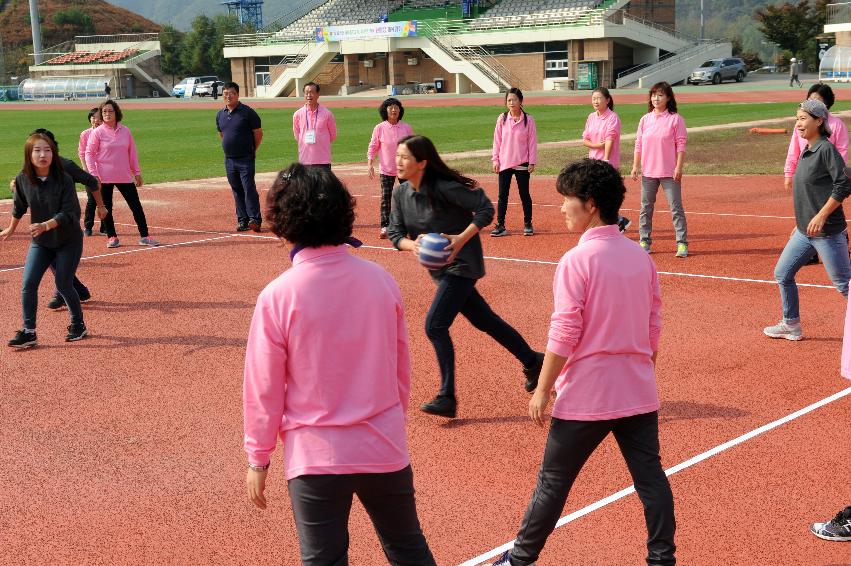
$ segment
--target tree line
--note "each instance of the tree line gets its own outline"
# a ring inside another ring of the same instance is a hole
[[[228,35],[254,32],[252,26],[240,23],[237,17],[231,14],[220,14],[212,17],[200,15],[193,20],[189,31],[182,32],[169,25],[164,26],[159,35],[161,50],[161,68],[163,73],[170,76],[173,84],[184,76],[214,75],[223,80],[229,80],[231,76],[230,62],[223,56],[224,36]]]

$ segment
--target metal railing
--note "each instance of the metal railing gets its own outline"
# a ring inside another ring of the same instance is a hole
[[[264,32],[259,33],[230,35],[224,35],[224,47],[251,47],[267,45],[285,45],[289,44],[296,45],[303,45],[308,39],[307,37],[298,38],[294,37],[281,36],[276,33]],[[311,34],[310,40],[313,39]]]
[[[119,43],[141,43],[151,41],[158,41],[159,33],[137,33],[135,34],[96,35],[86,36],[76,36],[74,42],[78,44]]]
[[[827,18],[826,25],[837,24],[844,24],[851,23],[851,2],[845,2],[843,3],[827,4]]]
[[[621,24],[625,21],[631,21],[652,29],[657,30],[666,35],[671,36],[684,42],[691,44],[700,43],[700,39],[680,32],[675,29],[641,18],[635,16],[622,9],[618,9],[611,13],[607,19],[610,23]]]
[[[314,10],[327,3],[330,0],[309,0],[306,2],[301,3],[295,8],[273,20],[263,28],[263,32],[270,33],[275,33],[285,28]]]
[[[618,74],[617,79],[642,71],[651,72],[656,72],[672,66],[686,59],[700,54],[703,52],[715,47],[723,42],[719,40],[708,40],[703,42],[695,44],[677,52],[671,54],[665,58],[646,66],[627,70]]]

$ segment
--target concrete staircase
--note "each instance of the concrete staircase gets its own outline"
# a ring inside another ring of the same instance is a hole
[[[311,46],[309,53],[299,55],[296,59],[298,63],[285,69],[283,73],[277,78],[273,84],[267,87],[259,85],[256,88],[256,96],[263,98],[272,98],[280,96],[287,96],[294,91],[298,92],[302,89],[304,84],[316,77],[325,65],[339,53],[339,43],[315,43],[307,42],[305,46],[305,51]]]
[[[664,81],[673,84],[684,81],[693,70],[706,60],[718,58],[730,57],[732,53],[732,44],[724,42],[700,42],[688,46],[676,52],[672,55],[654,64],[633,70],[628,70],[620,74],[616,80],[616,88],[634,87],[641,88],[648,88],[658,82]]]

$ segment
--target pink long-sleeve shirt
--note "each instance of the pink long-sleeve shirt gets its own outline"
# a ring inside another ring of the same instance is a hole
[[[78,155],[81,164],[87,168],[85,156],[89,136],[93,132],[93,128],[89,127],[80,133],[78,148]]]
[[[410,361],[401,292],[392,277],[378,265],[352,256],[344,245],[301,249],[294,258],[293,266],[269,284],[259,295],[249,331],[244,372],[244,445],[250,464],[266,465],[280,436],[284,449],[285,474],[288,480],[301,475],[393,472],[409,465],[405,424],[410,388]]]
[[[568,359],[555,384],[557,396],[552,413],[554,417],[567,420],[607,420],[658,411],[659,405],[652,354],[658,350],[661,331],[661,296],[657,272],[651,259],[634,241],[623,237],[616,224],[588,229],[582,236],[577,246],[566,253],[559,262],[553,282],[554,304],[547,349]]]
[[[612,140],[612,145],[608,162],[617,169],[620,167],[620,154],[621,122],[618,115],[607,107],[605,111],[601,116],[595,111],[588,115],[582,137],[583,139],[596,143]],[[601,160],[605,160],[605,148],[589,148],[589,158]]]
[[[397,171],[396,164],[396,152],[399,140],[405,137],[413,134],[412,126],[399,120],[395,125],[385,120],[374,127],[367,151],[367,159],[371,160],[378,156],[379,166],[379,170],[381,174],[391,176],[396,176]]]
[[[635,140],[635,153],[640,153],[642,176],[652,178],[662,178],[673,177],[678,153],[684,153],[686,148],[687,131],[684,120],[679,113],[671,113],[667,109],[661,113],[653,111],[646,114],[640,119]]]
[[[828,113],[828,126],[831,131],[831,135],[828,139],[836,148],[846,162],[849,144],[848,130],[843,121],[839,118]],[[801,154],[807,146],[807,141],[799,135],[798,131],[794,130],[791,137],[784,169],[784,176],[788,178],[793,177]]]
[[[537,164],[537,137],[535,121],[531,115],[525,114],[526,121],[523,116],[517,122],[509,115],[500,114],[497,118],[493,138],[492,161],[502,171],[513,168],[524,163],[531,165]]]
[[[319,104],[316,111],[310,111],[306,104],[293,114],[293,133],[298,145],[299,162],[305,165],[332,164],[331,144],[336,140],[337,132],[335,119],[331,111]],[[315,143],[307,143],[308,131],[315,131]]]
[[[116,129],[104,123],[93,130],[88,138],[85,156],[85,160],[88,171],[103,183],[134,183],[134,176],[141,175],[137,151],[134,139],[129,129],[118,122]]]

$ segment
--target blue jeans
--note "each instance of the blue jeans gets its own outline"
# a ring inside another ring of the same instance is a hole
[[[851,261],[849,261],[848,235],[846,231],[831,236],[809,237],[796,229],[787,243],[776,265],[774,274],[780,288],[784,321],[788,323],[800,322],[798,289],[795,280],[795,275],[817,252],[833,284],[844,297],[848,298],[848,288],[851,277]]]
[[[513,355],[526,367],[533,365],[535,361],[535,353],[521,335],[494,312],[475,288],[477,280],[448,274],[444,274],[437,282],[438,288],[426,318],[426,333],[435,350],[441,375],[440,395],[455,396],[455,352],[449,330],[457,315],[462,314],[475,328],[488,334]]]
[[[237,221],[247,221],[251,219],[261,221],[261,213],[258,193],[255,182],[255,160],[252,156],[242,158],[225,158],[226,176],[231,187],[235,203]]]
[[[55,262],[55,283],[57,289],[64,299],[70,313],[72,324],[83,323],[83,314],[78,294],[73,285],[74,276],[82,254],[83,245],[82,234],[58,249],[46,248],[32,241],[28,252],[24,268],[22,290],[23,325],[25,329],[35,330],[39,284],[48,268]]]

